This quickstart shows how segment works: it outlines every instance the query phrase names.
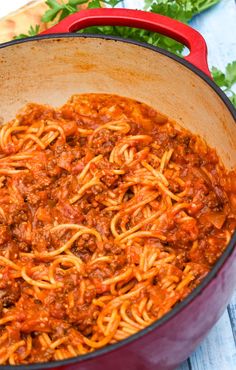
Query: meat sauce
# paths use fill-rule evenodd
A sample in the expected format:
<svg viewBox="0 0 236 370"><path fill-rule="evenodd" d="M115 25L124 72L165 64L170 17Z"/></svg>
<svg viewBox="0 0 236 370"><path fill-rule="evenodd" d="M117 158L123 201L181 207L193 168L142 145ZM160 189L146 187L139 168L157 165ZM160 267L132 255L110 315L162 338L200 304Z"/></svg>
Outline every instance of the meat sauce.
<svg viewBox="0 0 236 370"><path fill-rule="evenodd" d="M58 109L36 104L28 104L12 121L1 128L0 137L0 364L23 364L56 360L83 354L123 339L157 320L188 295L208 273L225 249L236 227L236 171L227 172L221 163L214 149L210 148L202 139L172 122L169 118L144 104L127 98L104 94L74 95L65 105Z"/></svg>

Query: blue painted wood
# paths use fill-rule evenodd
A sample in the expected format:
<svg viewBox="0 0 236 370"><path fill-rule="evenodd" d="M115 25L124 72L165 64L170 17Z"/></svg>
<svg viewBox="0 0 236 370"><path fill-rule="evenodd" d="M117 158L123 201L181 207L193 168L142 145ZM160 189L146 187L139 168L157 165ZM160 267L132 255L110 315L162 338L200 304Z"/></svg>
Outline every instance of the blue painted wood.
<svg viewBox="0 0 236 370"><path fill-rule="evenodd" d="M236 60L236 4L234 0L222 0L219 4L192 19L191 26L199 30L204 37L207 43L208 47L208 60L210 66L214 65L221 69L224 69L228 62Z"/></svg>
<svg viewBox="0 0 236 370"><path fill-rule="evenodd" d="M205 369L214 370L230 370L236 369L236 350L230 319L229 321L229 316L226 310L222 317L211 331L207 337L193 354L191 355L190 360L192 370L201 370Z"/></svg>
<svg viewBox="0 0 236 370"><path fill-rule="evenodd" d="M176 370L236 370L236 292L224 314L206 338L186 362L185 362ZM215 66L223 70L228 63L236 59L236 5L235 0L222 0L219 4L205 12L195 17L191 22L191 26L199 30L206 40L208 47L208 58L209 66ZM124 6L130 8L143 9L144 0L123 0Z"/></svg>
<svg viewBox="0 0 236 370"><path fill-rule="evenodd" d="M188 360L184 362L178 369L179 370L191 370L189 365L189 361ZM153 370L155 370L154 368Z"/></svg>
<svg viewBox="0 0 236 370"><path fill-rule="evenodd" d="M229 305L227 310L229 315L231 326L234 338L235 345L236 347L236 292L235 292Z"/></svg>

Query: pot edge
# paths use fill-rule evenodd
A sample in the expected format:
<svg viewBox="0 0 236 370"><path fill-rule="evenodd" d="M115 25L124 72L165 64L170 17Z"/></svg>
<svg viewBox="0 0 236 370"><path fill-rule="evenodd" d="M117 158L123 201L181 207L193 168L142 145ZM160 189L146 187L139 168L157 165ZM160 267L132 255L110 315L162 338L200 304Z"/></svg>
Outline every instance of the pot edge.
<svg viewBox="0 0 236 370"><path fill-rule="evenodd" d="M171 310L161 318L153 323L153 324L121 341L112 345L106 346L91 353L70 358L63 360L41 363L35 363L27 365L0 365L0 370L33 370L50 369L55 367L59 368L67 365L84 362L91 359L102 356L109 352L114 351L138 339L161 326L174 317L200 294L213 279L216 278L221 268L231 255L236 245L236 231L235 231L228 245L212 269L203 280L183 301L179 303ZM0 49L27 42L36 42L45 39L62 39L71 37L104 39L110 41L122 42L135 45L141 47L152 50L172 59L181 64L196 74L208 84L217 94L230 112L236 122L236 110L229 99L223 91L216 85L214 81L203 72L188 61L166 50L145 43L113 36L92 34L82 34L74 33L70 34L66 33L59 33L61 34L40 35L23 39L18 39L7 42L0 45Z"/></svg>

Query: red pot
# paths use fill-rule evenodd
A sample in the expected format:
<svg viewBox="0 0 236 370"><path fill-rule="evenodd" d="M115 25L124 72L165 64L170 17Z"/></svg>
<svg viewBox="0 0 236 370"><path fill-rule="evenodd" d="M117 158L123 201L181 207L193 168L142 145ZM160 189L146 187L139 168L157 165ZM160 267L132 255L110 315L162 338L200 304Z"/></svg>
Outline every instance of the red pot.
<svg viewBox="0 0 236 370"><path fill-rule="evenodd" d="M83 92L106 92L127 96L146 103L161 111L195 133L205 138L209 145L216 148L226 168L231 169L236 167L236 112L226 96L211 80L206 58L207 51L205 41L199 33L189 27L171 19L156 14L124 9L92 9L72 15L40 36L23 40L18 40L0 45L0 106L4 121L13 117L18 109L26 103L31 101L59 105L66 101L72 94ZM212 270L198 287L183 301L161 319L150 326L125 340L86 355L62 361L24 366L14 366L15 369L42 369L117 370L123 367L127 370L168 370L176 368L197 346L223 313L236 285L236 235L234 235L225 251ZM122 25L142 28L161 33L184 43L190 50L190 55L182 59L163 50L136 42L109 37L74 34L64 34L93 25ZM0 366L1 369L13 370L13 366Z"/></svg>

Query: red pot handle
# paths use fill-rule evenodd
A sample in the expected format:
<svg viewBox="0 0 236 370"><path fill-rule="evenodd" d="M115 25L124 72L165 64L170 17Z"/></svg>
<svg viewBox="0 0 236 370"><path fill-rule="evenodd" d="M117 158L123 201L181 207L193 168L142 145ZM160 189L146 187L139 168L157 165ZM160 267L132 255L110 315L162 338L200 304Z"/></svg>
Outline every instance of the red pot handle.
<svg viewBox="0 0 236 370"><path fill-rule="evenodd" d="M139 28L154 32L157 32L176 40L188 47L190 51L189 55L184 58L202 71L207 75L211 77L207 62L207 46L205 41L201 34L192 28L178 21L172 19L168 17L153 13L144 11L118 8L114 9L104 8L97 8L93 9L83 10L69 16L51 28L41 33L44 34L49 34L73 32L92 26L125 26Z"/></svg>

